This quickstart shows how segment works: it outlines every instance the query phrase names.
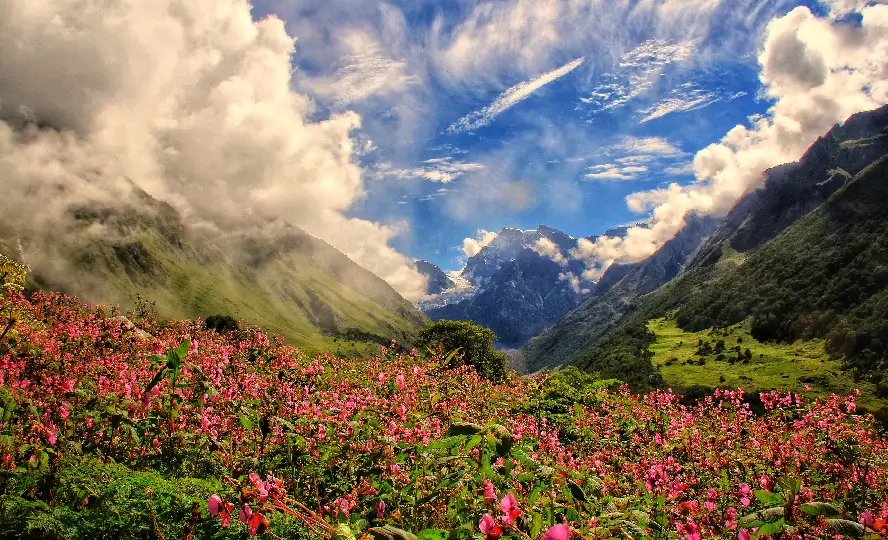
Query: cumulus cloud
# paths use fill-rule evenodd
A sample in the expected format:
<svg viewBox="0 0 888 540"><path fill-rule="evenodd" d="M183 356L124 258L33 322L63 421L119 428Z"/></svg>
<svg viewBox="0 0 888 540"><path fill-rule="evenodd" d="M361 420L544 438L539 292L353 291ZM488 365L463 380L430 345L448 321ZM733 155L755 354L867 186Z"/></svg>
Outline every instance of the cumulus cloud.
<svg viewBox="0 0 888 540"><path fill-rule="evenodd" d="M485 247L494 241L498 237L498 233L480 229L478 229L476 238L464 238L462 248L464 253L467 258L470 258L476 255Z"/></svg>
<svg viewBox="0 0 888 540"><path fill-rule="evenodd" d="M543 74L531 80L520 83L503 92L492 104L480 110L473 112L458 120L448 128L448 132L455 133L473 130L487 125L498 116L521 101L525 100L542 87L566 75L583 64L585 58L581 57L559 68Z"/></svg>
<svg viewBox="0 0 888 540"><path fill-rule="evenodd" d="M532 247L533 250L542 256L552 259L555 263L564 264L568 262L557 245L553 241L545 237L541 237Z"/></svg>
<svg viewBox="0 0 888 540"><path fill-rule="evenodd" d="M736 125L721 141L698 152L693 160L697 182L688 186L672 185L668 188L630 195L626 202L636 212L652 210L650 228L631 228L625 239L603 238L594 243L584 242L576 256L589 260L590 268L597 271L616 260L638 260L648 256L680 229L688 212L692 210L718 215L727 212L744 193L761 185L762 171L777 165L797 160L815 139L852 114L888 103L888 5L873 5L861 9L860 25L852 25L815 16L807 7L797 7L783 17L776 18L768 25L765 43L759 55L763 94L774 103L765 115L750 119L749 125Z"/></svg>
<svg viewBox="0 0 888 540"><path fill-rule="evenodd" d="M192 2L122 0L110 4L102 0L0 0L0 165L0 174L4 179L4 215L37 226L37 220L57 221L68 205L79 201L116 200L126 191L126 179L175 206L189 222L226 234L277 220L289 221L331 244L390 283L405 296L421 296L424 279L410 267L408 260L389 246L389 241L404 230L403 224L385 225L348 217L345 212L365 195L361 170L353 163L357 142L351 135L361 124L360 116L346 111L316 122L311 99L291 90L291 60L295 44L278 18L253 21L247 0L196 0ZM28 122L51 129L22 128Z"/></svg>

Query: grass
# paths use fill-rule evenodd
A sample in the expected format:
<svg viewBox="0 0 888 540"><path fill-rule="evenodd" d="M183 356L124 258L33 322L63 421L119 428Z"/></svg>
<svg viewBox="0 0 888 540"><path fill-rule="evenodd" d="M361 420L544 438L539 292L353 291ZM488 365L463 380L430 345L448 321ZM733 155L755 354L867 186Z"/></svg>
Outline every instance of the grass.
<svg viewBox="0 0 888 540"><path fill-rule="evenodd" d="M792 344L758 342L750 336L746 322L718 330L709 329L698 332L684 332L670 316L649 321L648 328L657 338L649 349L654 355L652 361L663 377L665 384L680 392L693 386L742 388L748 391L780 390L801 392L808 384L812 396L847 395L857 388L862 392L857 400L858 405L872 411L886 407L886 402L876 396L874 385L863 381L855 382L849 374L842 370L842 362L829 358L822 340L798 341ZM701 340L705 351L707 345L713 349L712 353L703 355L699 354ZM719 340L724 340L725 348L722 353L714 352ZM738 345L741 359L736 361ZM716 359L723 353L724 359Z"/></svg>

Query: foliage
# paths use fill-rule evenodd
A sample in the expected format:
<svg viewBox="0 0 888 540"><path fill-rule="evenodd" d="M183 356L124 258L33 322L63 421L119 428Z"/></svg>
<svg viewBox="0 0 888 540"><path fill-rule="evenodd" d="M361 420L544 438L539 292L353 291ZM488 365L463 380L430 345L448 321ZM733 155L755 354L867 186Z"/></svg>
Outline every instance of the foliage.
<svg viewBox="0 0 888 540"><path fill-rule="evenodd" d="M466 365L474 367L480 376L495 382L503 380L506 374L505 369L509 357L504 353L497 351L493 344L497 337L493 331L470 322L443 320L432 323L420 332L418 339L418 345L445 353L456 352L451 358L457 363L451 365Z"/></svg>
<svg viewBox="0 0 888 540"><path fill-rule="evenodd" d="M219 333L225 334L226 333L239 330L239 326L237 320L230 316L224 315L213 315L206 318L204 322L205 327L209 330L213 330Z"/></svg>
<svg viewBox="0 0 888 540"><path fill-rule="evenodd" d="M223 336L194 321L139 320L139 333L103 308L85 307L67 296L38 294L28 299L14 293L1 301L30 317L0 344L0 537L13 539L38 538L184 538L243 539L253 534L276 538L440 540L519 538L563 540L572 532L582 539L635 538L683 539L765 537L776 505L782 508L781 534L813 538L888 538L888 441L876 431L872 417L857 415L855 396L810 400L799 394L761 393L762 417L753 414L742 391L718 391L689 407L669 391L635 396L624 386L572 369L522 379L510 373L498 384L442 355L397 354L388 346L369 359L310 357L251 326ZM798 479L791 498L780 479Z"/></svg>
<svg viewBox="0 0 888 540"><path fill-rule="evenodd" d="M851 374L842 370L842 362L828 357L823 340L799 340L792 344L757 341L749 333L748 322L720 329L709 329L698 332L686 332L678 328L672 316L648 321L648 328L657 338L648 348L654 355L652 360L663 378L664 385L686 394L693 385L705 388L704 394L709 394L716 387L741 387L751 392L780 390L803 393L809 397L827 397L832 394L846 395L860 389L857 405L874 413L886 407L885 399L878 396L876 386L864 380L855 381Z"/></svg>
<svg viewBox="0 0 888 540"><path fill-rule="evenodd" d="M880 202L888 198L888 158L884 158L867 169L820 207L803 218L777 238L746 258L732 270L694 290L694 294L684 297L677 320L680 327L693 331L714 327L726 327L750 318L752 336L761 341L791 342L800 339L826 338L828 351L836 356L846 358L849 366L866 376L874 375L878 385L888 366L888 252L888 238L884 232L888 226L888 209Z"/></svg>

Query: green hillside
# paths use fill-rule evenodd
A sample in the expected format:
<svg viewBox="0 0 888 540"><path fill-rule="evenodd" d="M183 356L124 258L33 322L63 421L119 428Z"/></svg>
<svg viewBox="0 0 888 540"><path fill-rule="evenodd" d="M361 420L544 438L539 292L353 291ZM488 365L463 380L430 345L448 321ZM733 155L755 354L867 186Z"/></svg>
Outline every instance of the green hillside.
<svg viewBox="0 0 888 540"><path fill-rule="evenodd" d="M719 329L708 329L697 332L687 332L678 327L673 317L665 317L649 321L648 328L655 336L655 341L649 347L654 365L662 377L665 386L683 393L701 392L714 388L741 388L752 392L776 390L804 393L810 397L826 397L831 394L849 395L856 389L862 391L856 403L869 410L878 410L886 404L876 394L875 385L864 381L857 381L843 369L842 362L831 358L825 349L823 340L800 340L793 343L761 342L750 336L748 322Z"/></svg>
<svg viewBox="0 0 888 540"><path fill-rule="evenodd" d="M0 227L1 250L13 256L20 240L25 261L32 266L32 288L61 290L90 302L121 305L125 309L135 307L137 297L154 303L158 316L173 319L205 317L221 313L259 325L288 339L290 343L310 351L364 351L367 343L387 343L392 339L409 340L426 319L386 283L327 244L294 227L280 227L277 232L229 237L200 236L186 229L172 208L143 194L144 206L119 208L97 207L72 209L70 229L55 237L17 229L7 223Z"/></svg>
<svg viewBox="0 0 888 540"><path fill-rule="evenodd" d="M873 394L881 399L888 397L888 380L884 380L888 339L888 221L888 158L882 158L862 171L826 201L759 248L742 254L732 248L730 238L717 247L718 257L712 257L651 294L638 299L627 314L593 346L575 356L576 364L609 377L624 377L638 389L661 385L675 372L655 370L657 337L648 328L649 322L677 309L676 324L688 332L699 332L714 328L727 328L748 321L750 336L760 342L790 344L812 339L823 339L824 350L842 363L842 368L857 380L873 384ZM757 384L779 387L773 379L763 378ZM810 386L826 390L823 381L813 380ZM790 380L801 368L787 370ZM765 376L766 372L756 370L756 375ZM808 375L817 378L818 370Z"/></svg>

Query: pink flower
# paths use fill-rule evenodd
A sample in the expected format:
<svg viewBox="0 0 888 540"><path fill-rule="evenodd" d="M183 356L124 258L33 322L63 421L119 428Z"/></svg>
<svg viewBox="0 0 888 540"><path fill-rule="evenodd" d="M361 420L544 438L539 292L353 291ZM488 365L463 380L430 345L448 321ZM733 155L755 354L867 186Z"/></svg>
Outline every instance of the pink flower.
<svg viewBox="0 0 888 540"><path fill-rule="evenodd" d="M569 540L571 535L571 531L569 527L565 525L561 524L556 524L547 531L541 540Z"/></svg>
<svg viewBox="0 0 888 540"><path fill-rule="evenodd" d="M484 514L479 522L479 529L484 534L487 540L497 540L502 536L503 530L496 521L490 514Z"/></svg>
<svg viewBox="0 0 888 540"><path fill-rule="evenodd" d="M774 481L767 476L766 474L762 474L759 479L762 487L767 491L771 492L774 486Z"/></svg>
<svg viewBox="0 0 888 540"><path fill-rule="evenodd" d="M252 511L247 504L243 504L239 512L239 518L242 523L247 524L249 520L252 515Z"/></svg>
<svg viewBox="0 0 888 540"><path fill-rule="evenodd" d="M498 498L495 492L495 487L493 483L489 480L485 480L485 485L484 498L490 501L494 501Z"/></svg>
<svg viewBox="0 0 888 540"><path fill-rule="evenodd" d="M222 502L221 498L216 495L211 495L208 501L208 510L211 515L215 517L219 515L220 511L220 506Z"/></svg>
<svg viewBox="0 0 888 540"><path fill-rule="evenodd" d="M513 493L509 493L500 501L500 506L505 515L504 515L502 519L504 523L508 524L520 517L521 513L520 509L518 509L516 500Z"/></svg>
<svg viewBox="0 0 888 540"><path fill-rule="evenodd" d="M378 519L382 519L384 516L384 511L386 507L386 505L384 501L380 500L377 504L375 510L376 508L376 514Z"/></svg>
<svg viewBox="0 0 888 540"><path fill-rule="evenodd" d="M405 379L403 375L399 373L396 377L396 385L399 391L403 390L405 386Z"/></svg>
<svg viewBox="0 0 888 540"><path fill-rule="evenodd" d="M741 483L739 487L740 503L744 506L749 506L751 502L749 497L752 492L751 488L745 483Z"/></svg>
<svg viewBox="0 0 888 540"><path fill-rule="evenodd" d="M750 532L746 529L741 529L738 534L738 540L750 540L751 536Z"/></svg>

